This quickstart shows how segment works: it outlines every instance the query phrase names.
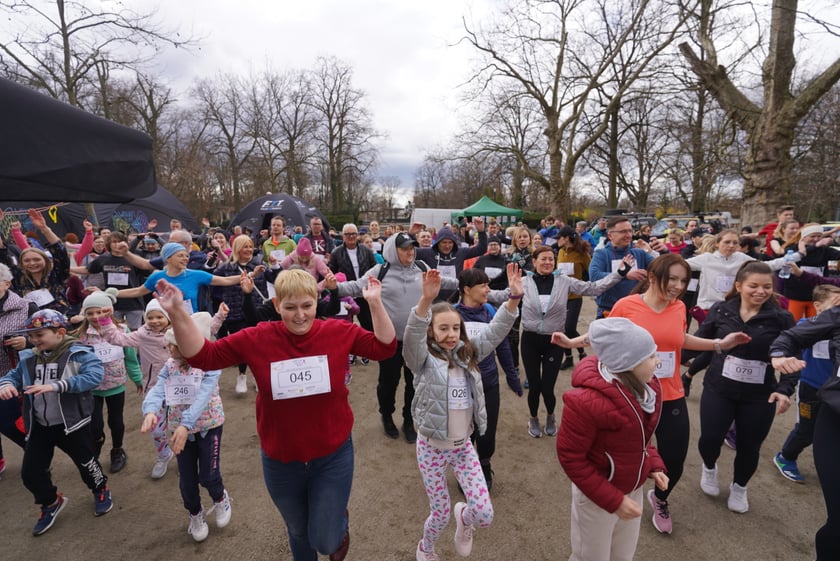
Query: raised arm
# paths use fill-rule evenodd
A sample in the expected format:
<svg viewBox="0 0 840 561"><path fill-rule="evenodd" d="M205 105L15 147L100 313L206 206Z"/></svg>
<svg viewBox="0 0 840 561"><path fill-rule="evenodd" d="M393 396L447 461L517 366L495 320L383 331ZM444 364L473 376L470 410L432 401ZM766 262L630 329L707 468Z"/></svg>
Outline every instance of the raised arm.
<svg viewBox="0 0 840 561"><path fill-rule="evenodd" d="M379 341L386 344L391 343L396 337L395 329L391 320L381 300L381 283L378 279L370 278L367 286L363 291L363 296L369 305L373 327L373 331ZM338 300L337 294L333 293L333 297Z"/></svg>
<svg viewBox="0 0 840 561"><path fill-rule="evenodd" d="M181 355L185 358L193 357L199 352L204 344L205 340L199 329L193 321L183 304L183 294L180 289L161 278L155 285L157 297L162 308L168 313Z"/></svg>

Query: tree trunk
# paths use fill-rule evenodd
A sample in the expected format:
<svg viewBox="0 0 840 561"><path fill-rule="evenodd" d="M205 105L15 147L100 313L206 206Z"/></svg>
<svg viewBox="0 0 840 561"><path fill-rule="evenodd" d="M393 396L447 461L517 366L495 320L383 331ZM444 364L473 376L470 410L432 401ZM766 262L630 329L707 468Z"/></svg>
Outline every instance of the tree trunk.
<svg viewBox="0 0 840 561"><path fill-rule="evenodd" d="M794 134L793 126L780 122L781 118L765 113L759 120L755 129L751 133L748 140L749 144L744 166L745 178L741 221L743 225L750 225L754 227L760 227L774 220L777 207L786 204L792 204L790 178L790 168L791 162L790 153Z"/></svg>
<svg viewBox="0 0 840 561"><path fill-rule="evenodd" d="M619 164L618 159L619 113L620 103L616 103L610 111L608 117L609 125L608 148L609 152L608 173L608 187L607 206L615 209L618 205L618 168Z"/></svg>

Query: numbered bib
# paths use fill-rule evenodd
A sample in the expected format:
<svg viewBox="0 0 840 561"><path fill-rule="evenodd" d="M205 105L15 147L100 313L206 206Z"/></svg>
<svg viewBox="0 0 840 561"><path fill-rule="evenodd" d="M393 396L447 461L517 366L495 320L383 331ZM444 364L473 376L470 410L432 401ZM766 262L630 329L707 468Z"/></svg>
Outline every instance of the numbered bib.
<svg viewBox="0 0 840 561"><path fill-rule="evenodd" d="M472 401L466 377L448 377L448 410L465 410L472 407Z"/></svg>
<svg viewBox="0 0 840 561"><path fill-rule="evenodd" d="M286 254L285 250L279 249L275 250L270 251L270 257L274 258L276 260L277 264L285 259L286 255Z"/></svg>
<svg viewBox="0 0 840 561"><path fill-rule="evenodd" d="M812 356L816 359L830 359L829 344L829 340L822 340L813 345L812 350Z"/></svg>
<svg viewBox="0 0 840 561"><path fill-rule="evenodd" d="M804 271L815 275L822 276L823 276L823 267L809 266L800 266L800 269Z"/></svg>
<svg viewBox="0 0 840 561"><path fill-rule="evenodd" d="M25 298L30 301L36 304L40 308L45 306L55 301L55 299L51 292L45 288L32 291L26 294Z"/></svg>
<svg viewBox="0 0 840 561"><path fill-rule="evenodd" d="M687 289L685 289L689 292L697 292L699 284L699 279L695 278L691 278L688 283Z"/></svg>
<svg viewBox="0 0 840 561"><path fill-rule="evenodd" d="M657 364L654 373L656 377L662 379L667 378L671 378L674 376L676 363L676 353L672 350L667 352L656 352Z"/></svg>
<svg viewBox="0 0 840 561"><path fill-rule="evenodd" d="M328 360L326 355L298 358L275 362L271 363L271 377L272 399L277 400L296 398L326 393L331 391Z"/></svg>
<svg viewBox="0 0 840 561"><path fill-rule="evenodd" d="M503 269L495 267L486 267L484 270L490 280L492 280L498 277L503 273Z"/></svg>
<svg viewBox="0 0 840 561"><path fill-rule="evenodd" d="M192 405L196 399L201 380L200 376L196 375L176 375L167 377L164 382L165 398L167 405Z"/></svg>
<svg viewBox="0 0 840 561"><path fill-rule="evenodd" d="M573 276L575 271L574 270L574 263L570 262L561 262L557 264L557 270L568 276Z"/></svg>
<svg viewBox="0 0 840 561"><path fill-rule="evenodd" d="M108 272L107 275L107 284L110 286L129 286L129 274L120 272Z"/></svg>
<svg viewBox="0 0 840 561"><path fill-rule="evenodd" d="M722 293L727 293L733 287L735 277L733 276L722 275L715 278L715 291Z"/></svg>
<svg viewBox="0 0 840 561"><path fill-rule="evenodd" d="M768 364L766 362L754 360L749 360L727 355L724 361L723 370L723 376L735 381L752 384L764 384L766 369Z"/></svg>
<svg viewBox="0 0 840 561"><path fill-rule="evenodd" d="M481 322L474 322L464 322L468 338L471 340L473 340L486 331L489 325Z"/></svg>
<svg viewBox="0 0 840 561"><path fill-rule="evenodd" d="M441 277L453 278L457 278L456 267L452 265L439 265L437 268L440 273Z"/></svg>
<svg viewBox="0 0 840 561"><path fill-rule="evenodd" d="M97 356L103 364L113 362L124 360L124 352L123 347L111 345L107 343L98 343L93 345L94 350Z"/></svg>

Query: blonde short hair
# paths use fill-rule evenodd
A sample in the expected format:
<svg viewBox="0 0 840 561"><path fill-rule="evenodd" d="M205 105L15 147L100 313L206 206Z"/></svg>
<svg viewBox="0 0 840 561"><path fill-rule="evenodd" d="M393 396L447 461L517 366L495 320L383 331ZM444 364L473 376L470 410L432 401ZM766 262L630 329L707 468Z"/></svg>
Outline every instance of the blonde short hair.
<svg viewBox="0 0 840 561"><path fill-rule="evenodd" d="M288 296L309 296L317 301L318 295L317 284L314 277L308 272L304 270L294 269L281 271L278 275L274 284L278 304L284 298Z"/></svg>
<svg viewBox="0 0 840 561"><path fill-rule="evenodd" d="M231 254L233 259L235 260L239 258L239 253L243 247L249 244L253 248L254 244L250 237L245 235L239 235L234 238L232 245Z"/></svg>

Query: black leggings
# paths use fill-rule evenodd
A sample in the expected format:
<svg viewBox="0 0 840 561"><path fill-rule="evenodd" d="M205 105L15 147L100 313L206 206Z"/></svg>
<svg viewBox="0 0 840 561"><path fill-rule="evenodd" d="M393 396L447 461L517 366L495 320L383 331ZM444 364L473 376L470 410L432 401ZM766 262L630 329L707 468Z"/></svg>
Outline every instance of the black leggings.
<svg viewBox="0 0 840 561"><path fill-rule="evenodd" d="M484 435L479 435L477 427L474 433L477 453L482 465L489 465L491 459L495 451L496 441L496 432L498 423L500 407L500 387L498 384L491 386L484 386L484 390L487 418L487 428Z"/></svg>
<svg viewBox="0 0 840 561"><path fill-rule="evenodd" d="M664 491L655 486L655 493L658 499L665 501L678 482L682 475L690 438L690 424L685 397L674 400L664 401L662 405L662 413L655 433L658 451L664 462L669 480L668 488Z"/></svg>
<svg viewBox="0 0 840 561"><path fill-rule="evenodd" d="M784 443L781 452L785 459L793 461L797 460L801 452L813 442L816 419L821 404L818 394L818 390L800 380L798 392L798 421Z"/></svg>
<svg viewBox="0 0 840 561"><path fill-rule="evenodd" d="M713 468L720 454L721 446L733 420L737 431L737 446L734 464L734 482L745 487L757 469L761 447L770 430L775 414L776 404L765 401L744 401L725 397L705 386L700 399L700 415L701 431L698 444L700 454L706 467Z"/></svg>
<svg viewBox="0 0 840 561"><path fill-rule="evenodd" d="M15 397L7 400L0 400L0 434L7 437L20 447L24 449L26 439L25 434L19 430L16 424L17 420L21 417L21 404L19 398ZM3 458L3 453L2 444L0 444L0 458Z"/></svg>
<svg viewBox="0 0 840 561"><path fill-rule="evenodd" d="M122 448L125 429L123 414L125 402L125 391L106 397L94 396L94 406L91 421L92 433L95 441L104 442L105 436L104 432L103 405L107 402L108 412L108 426L111 432L112 448Z"/></svg>
<svg viewBox="0 0 840 561"><path fill-rule="evenodd" d="M582 307L583 302L583 298L575 298L573 299L568 299L566 307L567 312L564 330L565 335L571 339L579 336L580 334L577 328ZM564 349L564 355L568 357L572 357L572 349ZM585 351L583 348L579 346L578 353L581 354Z"/></svg>
<svg viewBox="0 0 840 561"><path fill-rule="evenodd" d="M377 396L380 414L384 416L391 416L396 411L396 395L401 377L404 377L404 402L402 411L404 423L409 425L413 424L411 405L414 397L413 374L411 370L405 366L402 351L403 341L398 341L395 355L379 362L379 374L377 388Z"/></svg>
<svg viewBox="0 0 840 561"><path fill-rule="evenodd" d="M813 450L814 462L821 486L826 506L827 516L825 524L816 532L815 541L817 557L817 561L835 561L840 559L840 542L837 538L840 533L840 447L836 446L840 438L840 415L829 406L824 404L817 414L813 443Z"/></svg>
<svg viewBox="0 0 840 561"><path fill-rule="evenodd" d="M542 395L548 415L554 414L556 399L554 392L556 381L563 358L563 348L550 343L551 335L523 331L521 338L521 356L529 386L527 399L531 418L538 415L540 395Z"/></svg>

